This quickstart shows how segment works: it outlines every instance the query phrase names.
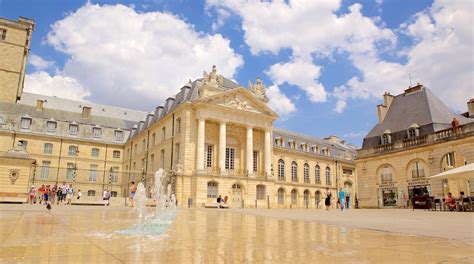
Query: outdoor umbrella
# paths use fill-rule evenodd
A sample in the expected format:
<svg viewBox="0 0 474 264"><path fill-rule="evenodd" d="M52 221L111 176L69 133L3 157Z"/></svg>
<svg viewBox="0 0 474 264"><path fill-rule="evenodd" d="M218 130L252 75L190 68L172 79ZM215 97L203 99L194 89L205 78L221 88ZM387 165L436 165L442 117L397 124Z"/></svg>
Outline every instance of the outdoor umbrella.
<svg viewBox="0 0 474 264"><path fill-rule="evenodd" d="M474 179L474 163L472 163L463 166L446 171L430 177L432 179L454 179L452 180L459 179L463 179L465 180Z"/></svg>

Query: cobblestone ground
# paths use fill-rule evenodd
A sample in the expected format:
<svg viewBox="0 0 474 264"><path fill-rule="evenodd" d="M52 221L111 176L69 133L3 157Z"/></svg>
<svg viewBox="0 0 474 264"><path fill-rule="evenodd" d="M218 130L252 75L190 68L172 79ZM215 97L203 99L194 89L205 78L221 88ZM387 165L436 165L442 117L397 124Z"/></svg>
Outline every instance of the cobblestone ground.
<svg viewBox="0 0 474 264"><path fill-rule="evenodd" d="M99 262L118 263L346 263L474 263L473 236L473 214L398 210L360 210L346 211L277 210L179 209L175 220L163 236L130 236L119 234L114 231L128 228L137 222L137 214L129 207L55 206L50 213L43 206L33 205L0 205L0 263L95 263Z"/></svg>

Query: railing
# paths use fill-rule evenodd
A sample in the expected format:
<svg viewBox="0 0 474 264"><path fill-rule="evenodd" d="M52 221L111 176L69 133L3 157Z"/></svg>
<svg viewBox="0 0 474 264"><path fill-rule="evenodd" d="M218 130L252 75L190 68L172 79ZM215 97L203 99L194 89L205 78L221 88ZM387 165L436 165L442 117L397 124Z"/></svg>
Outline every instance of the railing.
<svg viewBox="0 0 474 264"><path fill-rule="evenodd" d="M377 153L382 152L389 151L394 149L394 143L387 143L389 144L379 145L381 146L376 146L374 147L374 151Z"/></svg>
<svg viewBox="0 0 474 264"><path fill-rule="evenodd" d="M438 131L428 135L421 136L414 138L400 140L387 144L379 145L371 148L363 149L358 150L357 154L358 158L394 151L431 144L434 144L442 141L446 141L470 136L474 136L474 122L473 122L457 127L456 129L450 128Z"/></svg>
<svg viewBox="0 0 474 264"><path fill-rule="evenodd" d="M426 142L427 136L425 135L426 136L421 136L413 138L405 139L403 141L403 147L405 148L418 145L425 144Z"/></svg>

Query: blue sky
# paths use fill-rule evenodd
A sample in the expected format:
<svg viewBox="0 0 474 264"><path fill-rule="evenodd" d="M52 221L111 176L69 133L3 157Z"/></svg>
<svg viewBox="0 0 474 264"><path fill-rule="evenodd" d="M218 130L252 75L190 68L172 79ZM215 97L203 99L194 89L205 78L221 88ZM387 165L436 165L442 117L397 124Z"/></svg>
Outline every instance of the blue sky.
<svg viewBox="0 0 474 264"><path fill-rule="evenodd" d="M376 105L380 103L383 92L400 93L410 85L408 74L412 76L412 83L420 82L427 86L456 112L466 111L465 101L474 96L472 88L474 70L472 25L473 4L468 1L423 0L415 1L374 0L362 1L279 1L267 2L218 0L196 1L167 1L159 0L137 1L118 1L0 0L0 16L13 19L23 16L34 19L36 23L25 85L27 91L151 111L167 97L174 94L190 78L200 78L203 70L210 71L211 65L216 64L219 72L245 86L259 75L269 89L270 105L280 116L275 126L319 137L337 135L358 146L363 138L376 122Z"/></svg>

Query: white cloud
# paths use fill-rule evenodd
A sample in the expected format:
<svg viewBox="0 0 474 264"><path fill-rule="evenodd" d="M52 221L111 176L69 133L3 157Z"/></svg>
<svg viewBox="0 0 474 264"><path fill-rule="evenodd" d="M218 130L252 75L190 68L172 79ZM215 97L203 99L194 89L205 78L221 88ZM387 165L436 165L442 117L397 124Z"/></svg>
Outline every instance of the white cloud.
<svg viewBox="0 0 474 264"><path fill-rule="evenodd" d="M344 101L348 98L360 98L379 97L386 91L396 94L401 92L409 86L408 74L415 72L412 84L419 82L428 87L454 110L461 111L466 111L466 103L468 99L474 97L474 91L472 87L474 80L474 41L472 29L474 8L470 1L449 1L441 0L435 2L429 9L414 15L412 23L405 23L400 26L403 32L418 41L405 52L409 62L402 64L385 61L373 55L365 56L357 55L351 55L354 66L362 72L362 79L352 78L335 95L339 101Z"/></svg>
<svg viewBox="0 0 474 264"><path fill-rule="evenodd" d="M25 82L25 91L33 93L41 94L51 96L55 96L75 100L79 100L84 101L86 97L90 95L90 92L86 88L82 87L78 81L70 77L66 77L58 75L54 76L50 76L49 73L43 71L39 71L31 74L26 75Z"/></svg>
<svg viewBox="0 0 474 264"><path fill-rule="evenodd" d="M35 54L31 53L28 58L28 63L32 65L36 70L44 70L52 68L55 64L54 61L50 61L46 60Z"/></svg>
<svg viewBox="0 0 474 264"><path fill-rule="evenodd" d="M271 79L278 85L286 82L297 86L306 92L312 102L325 102L327 94L324 86L319 81L321 66L315 65L312 60L314 55L326 58L337 52L346 52L350 54L361 54L374 56L377 52L377 45L382 44L391 47L396 43L396 36L391 30L379 25L380 17L371 18L363 16L361 12L362 5L354 4L349 7L348 13L340 15L334 14L341 8L341 1L315 1L311 0L299 1L293 0L287 1L280 1L212 0L207 0L207 9L228 9L242 18L242 27L245 33L245 40L253 54L268 52L276 54L281 50L289 48L292 52L292 58L290 62L278 63L272 66L267 72ZM346 104L339 100L338 109L342 110Z"/></svg>
<svg viewBox="0 0 474 264"><path fill-rule="evenodd" d="M90 90L90 100L95 102L125 106L147 110L161 103L165 98L173 95L190 78L201 77L202 71L216 64L219 73L231 78L243 63L242 57L230 47L230 41L219 34L212 35L196 32L192 25L169 13L153 12L138 13L132 8L121 5L93 5L88 3L63 19L54 23L47 37L47 43L69 56L62 72L63 76L80 80L80 84Z"/></svg>
<svg viewBox="0 0 474 264"><path fill-rule="evenodd" d="M297 60L289 63L279 63L272 65L266 73L270 78L276 85L280 85L286 82L286 83L300 87L304 91L305 91L309 98L313 102L322 102L326 101L326 93L323 85L317 81L320 75L320 67L315 65L311 63L305 62L301 60Z"/></svg>
<svg viewBox="0 0 474 264"><path fill-rule="evenodd" d="M271 85L273 86L268 87L266 93L269 98L269 105L279 116L284 118L286 116L294 112L296 112L296 108L292 101L284 94L280 91L279 87L275 85Z"/></svg>

